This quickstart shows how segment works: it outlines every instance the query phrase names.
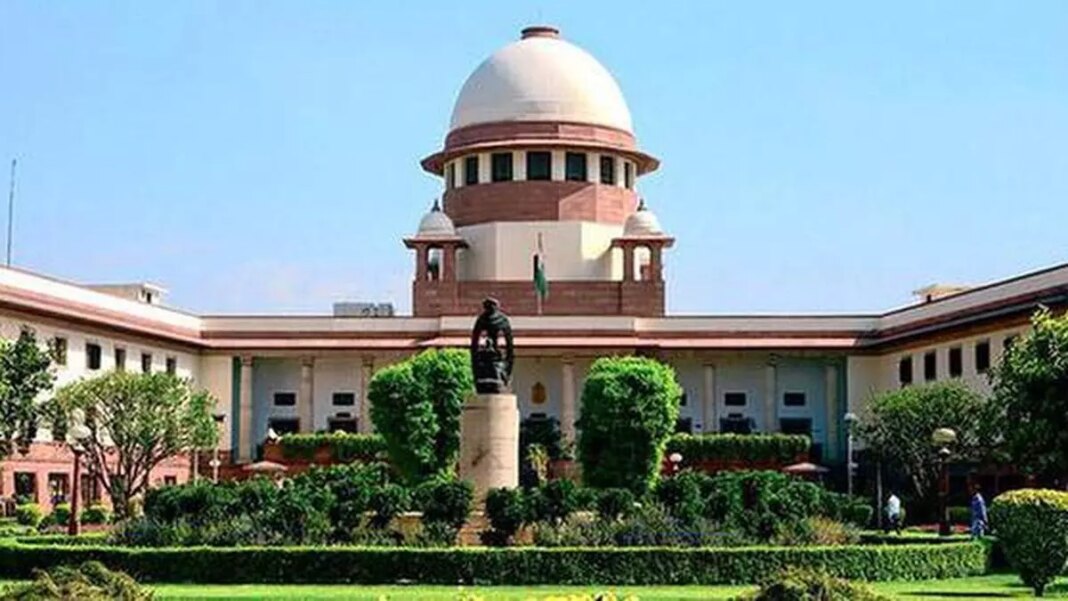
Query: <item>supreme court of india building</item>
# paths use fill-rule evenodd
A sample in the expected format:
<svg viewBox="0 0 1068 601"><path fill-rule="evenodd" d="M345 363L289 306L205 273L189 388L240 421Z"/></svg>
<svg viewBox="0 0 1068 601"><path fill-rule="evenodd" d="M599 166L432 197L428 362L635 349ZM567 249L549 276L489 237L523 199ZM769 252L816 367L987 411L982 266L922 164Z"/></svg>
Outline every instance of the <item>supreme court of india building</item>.
<svg viewBox="0 0 1068 601"><path fill-rule="evenodd" d="M559 419L564 436L573 440L583 379L592 360L610 354L644 354L672 364L684 391L679 429L695 432L785 432L810 434L825 464L841 464L845 454L847 413L863 414L871 394L911 384L957 378L980 390L988 389L985 374L1040 303L1057 309L1068 305L1068 264L973 288L934 286L920 290L914 305L877 314L666 316L664 270L674 239L639 198L640 177L657 170L659 160L640 145L622 92L608 69L551 27L531 27L476 68L460 90L443 145L420 163L422 169L442 179L442 200L409 232L398 232L398 252L412 253L412 316L359 316L344 304L321 316L211 316L190 314L163 304L163 290L151 285L97 286L70 283L22 270L0 268L0 333L11 339L26 325L62 350L57 385L113 369L177 372L215 394L226 434L220 443L228 462L250 462L268 432L371 431L366 388L376 369L427 348L466 347L472 322L484 297L495 296L513 320L517 351L514 385L523 418L539 414ZM19 485L47 504L47 491L64 487L72 468L67 445L49 440L46 431L28 454L0 462L0 497L10 497ZM549 294L541 303L532 282L533 252L543 249L549 280ZM184 481L190 472L188 460L175 460L158 469L153 482Z"/></svg>

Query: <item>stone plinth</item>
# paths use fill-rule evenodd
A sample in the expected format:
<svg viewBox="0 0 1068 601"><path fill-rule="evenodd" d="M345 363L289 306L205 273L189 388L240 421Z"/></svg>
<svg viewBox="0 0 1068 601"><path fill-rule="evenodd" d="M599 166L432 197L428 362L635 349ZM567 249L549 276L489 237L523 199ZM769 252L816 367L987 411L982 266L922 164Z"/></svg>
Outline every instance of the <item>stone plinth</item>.
<svg viewBox="0 0 1068 601"><path fill-rule="evenodd" d="M518 486L519 472L518 450L519 438L519 414L516 395L508 393L494 394L477 394L468 399L463 408L461 419L461 432L459 478L473 482L476 500L483 501L487 489Z"/></svg>

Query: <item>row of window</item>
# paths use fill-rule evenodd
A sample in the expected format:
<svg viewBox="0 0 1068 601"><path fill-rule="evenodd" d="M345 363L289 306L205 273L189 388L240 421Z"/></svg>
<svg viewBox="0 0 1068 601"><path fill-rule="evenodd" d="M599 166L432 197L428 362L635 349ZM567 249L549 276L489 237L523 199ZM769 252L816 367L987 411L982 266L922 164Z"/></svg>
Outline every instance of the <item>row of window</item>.
<svg viewBox="0 0 1068 601"><path fill-rule="evenodd" d="M972 349L972 356L975 372L979 374L986 374L991 367L991 344L989 340L980 340L975 343ZM953 378L963 377L964 365L964 348L959 345L947 349L948 377ZM924 381L931 382L938 379L938 349L932 349L922 354L922 375ZM913 383L915 379L912 356L908 355L901 358L898 365L898 378L900 386L907 386ZM1017 336L1012 335L1005 338L1003 342L1003 349L1009 349Z"/></svg>
<svg viewBox="0 0 1068 601"><path fill-rule="evenodd" d="M327 419L327 431L331 433L341 432L350 433L358 433L358 419L348 414L340 413ZM268 427L280 436L288 434L298 434L301 430L300 423L300 419L296 417L271 417L268 421Z"/></svg>
<svg viewBox="0 0 1068 601"><path fill-rule="evenodd" d="M803 392L784 392L782 396L783 406L790 407L803 407L807 405L807 395ZM743 392L728 392L724 394L724 405L730 407L743 407L747 405L748 401L747 393Z"/></svg>
<svg viewBox="0 0 1068 601"><path fill-rule="evenodd" d="M527 151L518 153L508 152L494 153L490 154L489 182L505 182L515 180L514 160L516 155L524 157L526 175L525 180L534 181L552 181L553 165L553 153L549 151ZM599 183L609 185L620 185L617 170L617 158L609 155L593 155L577 152L565 152L564 157L564 179L568 181L589 181L588 159L592 156L599 156ZM446 165L445 178L447 189L452 189L458 185L458 172L461 168L463 185L468 186L488 183L481 179L481 155L471 155L459 160L450 162ZM634 188L635 164L630 161L623 161L623 186L629 189Z"/></svg>
<svg viewBox="0 0 1068 601"><path fill-rule="evenodd" d="M88 370L101 370L103 350L100 344L92 342L85 343L86 366ZM52 341L54 360L58 366L67 366L68 340L62 337L55 337ZM114 363L116 371L125 371L127 362L127 352L126 348L115 346L114 351ZM140 358L140 364L142 373L151 373L153 364L153 357L152 353L142 352ZM177 373L177 358L173 356L168 356L165 361L166 373L173 374Z"/></svg>
<svg viewBox="0 0 1068 601"><path fill-rule="evenodd" d="M273 396L273 402L274 406L284 407L295 406L297 401L297 394L293 392L276 392ZM354 406L356 401L356 395L352 392L335 392L332 396L332 406Z"/></svg>

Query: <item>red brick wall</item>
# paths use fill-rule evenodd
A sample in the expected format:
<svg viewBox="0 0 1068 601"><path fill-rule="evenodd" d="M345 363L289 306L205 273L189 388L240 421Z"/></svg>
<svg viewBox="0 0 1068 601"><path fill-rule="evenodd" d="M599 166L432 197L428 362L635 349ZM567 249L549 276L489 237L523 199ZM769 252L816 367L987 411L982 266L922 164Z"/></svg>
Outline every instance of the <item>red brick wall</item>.
<svg viewBox="0 0 1068 601"><path fill-rule="evenodd" d="M664 314L664 282L588 281L555 281L549 283L549 295L542 308L543 315L607 315L660 316ZM537 315L537 304L533 283L529 281L461 281L457 282L417 281L413 283L413 313L420 318L444 315L476 315L481 309L481 301L489 295L501 301L502 310L511 315Z"/></svg>
<svg viewBox="0 0 1068 601"><path fill-rule="evenodd" d="M461 226L498 221L556 221L579 220L621 225L637 206L637 194L632 190L616 186L589 182L561 181L511 181L466 186L447 191L444 196L444 210L457 226Z"/></svg>
<svg viewBox="0 0 1068 601"><path fill-rule="evenodd" d="M28 453L12 455L0 463L0 498L11 498L15 493L15 473L20 472L32 473L35 477L37 501L45 512L50 512L52 508L48 480L50 474L66 474L68 483L71 482L73 471L73 456L67 444L39 442L31 445ZM189 480L191 473L191 463L187 456L183 455L165 461L152 471L150 478L150 486L161 485L165 477L174 477L179 484ZM101 498L104 504L110 506L110 502L101 485ZM82 474L86 473L86 464L83 457ZM202 472L202 476L209 475Z"/></svg>

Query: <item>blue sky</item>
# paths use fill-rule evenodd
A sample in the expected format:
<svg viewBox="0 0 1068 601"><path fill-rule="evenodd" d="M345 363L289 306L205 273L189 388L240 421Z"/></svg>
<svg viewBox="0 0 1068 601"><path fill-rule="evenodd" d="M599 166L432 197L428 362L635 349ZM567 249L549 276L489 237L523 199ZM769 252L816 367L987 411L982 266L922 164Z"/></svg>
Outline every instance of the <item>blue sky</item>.
<svg viewBox="0 0 1068 601"><path fill-rule="evenodd" d="M678 241L667 257L668 305L672 313L853 312L884 310L908 302L911 289L933 282L980 283L1068 261L1068 2L692 2L41 2L6 0L0 4L0 159L19 158L15 265L82 282L155 281L170 287L172 304L202 313L328 312L334 299L389 301L408 308L413 257L401 245L441 187L417 162L440 146L458 88L479 62L531 23L550 22L597 57L615 74L629 103L641 147L662 159L661 170L640 182L640 191Z"/></svg>

